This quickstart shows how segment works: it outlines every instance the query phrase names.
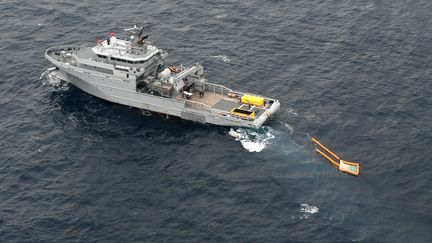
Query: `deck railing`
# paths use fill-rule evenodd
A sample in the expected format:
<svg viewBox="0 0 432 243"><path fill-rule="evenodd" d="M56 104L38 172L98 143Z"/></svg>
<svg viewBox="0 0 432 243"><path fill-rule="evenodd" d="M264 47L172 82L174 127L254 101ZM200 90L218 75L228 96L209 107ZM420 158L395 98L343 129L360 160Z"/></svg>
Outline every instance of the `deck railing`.
<svg viewBox="0 0 432 243"><path fill-rule="evenodd" d="M226 116L230 115L229 116L235 115L227 111L225 111L209 107L209 106L202 103L189 100L186 100L185 103L185 107L188 108L200 111L202 111L217 114ZM241 116L235 116L243 120L247 120L250 121L255 119L253 118L243 117Z"/></svg>
<svg viewBox="0 0 432 243"><path fill-rule="evenodd" d="M232 92L232 90L222 85L214 84L210 83L206 83L206 91L209 91L218 94L226 95L230 92Z"/></svg>
<svg viewBox="0 0 432 243"><path fill-rule="evenodd" d="M189 100L186 100L185 103L186 108L189 108L200 111L210 111L211 108L209 106L202 103Z"/></svg>
<svg viewBox="0 0 432 243"><path fill-rule="evenodd" d="M211 113L224 114L229 114L229 112L213 108L205 104L198 102L189 100L185 100L185 107L188 108L200 111L203 111Z"/></svg>

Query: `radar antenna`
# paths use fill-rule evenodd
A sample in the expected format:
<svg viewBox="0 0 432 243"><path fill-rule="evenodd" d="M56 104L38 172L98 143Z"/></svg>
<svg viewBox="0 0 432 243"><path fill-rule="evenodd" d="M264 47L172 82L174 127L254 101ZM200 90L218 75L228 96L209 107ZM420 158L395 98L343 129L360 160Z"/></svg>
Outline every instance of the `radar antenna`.
<svg viewBox="0 0 432 243"><path fill-rule="evenodd" d="M134 38L133 43L139 45L143 45L145 40L146 39L150 36L148 34L144 36L143 35L144 29L147 25L148 27L148 22L145 22L144 25L140 25L142 26L136 24L131 28L129 28L125 29L125 31L130 33Z"/></svg>

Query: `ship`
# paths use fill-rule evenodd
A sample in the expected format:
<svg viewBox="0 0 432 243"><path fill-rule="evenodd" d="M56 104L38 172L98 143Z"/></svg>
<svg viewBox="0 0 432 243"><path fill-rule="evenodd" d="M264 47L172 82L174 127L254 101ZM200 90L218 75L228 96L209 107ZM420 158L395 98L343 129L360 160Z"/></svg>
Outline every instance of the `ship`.
<svg viewBox="0 0 432 243"><path fill-rule="evenodd" d="M205 76L203 66L198 63L189 66L177 65L166 65L165 60L168 52L158 48L149 41L145 29L145 25L135 25L133 27L125 29L123 34L118 36L115 32L111 32L92 46L78 45L61 45L48 48L45 52L46 59L52 63L58 71L59 78L75 86L89 94L108 101L168 116L178 117L182 119L199 123L233 127L240 127L259 128L271 118L280 108L280 102L276 99L266 97L257 94L236 91L219 84L209 82Z"/></svg>

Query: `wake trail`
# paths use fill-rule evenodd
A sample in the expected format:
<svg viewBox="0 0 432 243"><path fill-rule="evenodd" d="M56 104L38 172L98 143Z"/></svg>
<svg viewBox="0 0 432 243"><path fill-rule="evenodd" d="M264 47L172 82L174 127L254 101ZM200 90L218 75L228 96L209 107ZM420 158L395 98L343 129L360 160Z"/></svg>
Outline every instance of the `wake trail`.
<svg viewBox="0 0 432 243"><path fill-rule="evenodd" d="M235 139L235 141L239 141L244 149L249 152L261 152L268 149L283 152L285 155L295 153L298 155L303 154L306 158L306 154L310 154L305 145L301 143L299 144L295 142L294 136L298 137L298 135L302 136L309 141L310 134L296 131L295 126L286 121L277 120L272 127L268 126L263 126L259 129L245 128L230 128L228 135ZM291 116L301 117L302 116L291 108L287 108L285 111ZM304 120L309 120L310 113L304 115Z"/></svg>

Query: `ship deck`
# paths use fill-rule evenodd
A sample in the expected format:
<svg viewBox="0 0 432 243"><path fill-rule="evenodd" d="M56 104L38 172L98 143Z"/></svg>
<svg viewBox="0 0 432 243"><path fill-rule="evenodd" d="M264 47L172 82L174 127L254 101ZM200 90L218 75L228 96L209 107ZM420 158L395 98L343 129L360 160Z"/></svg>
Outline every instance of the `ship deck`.
<svg viewBox="0 0 432 243"><path fill-rule="evenodd" d="M198 92L193 93L189 100L196 102L202 103L214 109L223 111L227 112L231 112L235 108L246 110L254 111L257 118L266 111L266 107L251 107L248 105L242 103L239 98L232 98L225 95L206 91L204 94L204 97L200 97Z"/></svg>
<svg viewBox="0 0 432 243"><path fill-rule="evenodd" d="M210 92L205 92L203 97L201 97L199 96L199 92L195 92L190 98L190 100L202 103L210 107L214 107L216 105L221 101L230 102L228 103L235 104L240 104L240 100L235 98L231 98L226 95L219 94Z"/></svg>

